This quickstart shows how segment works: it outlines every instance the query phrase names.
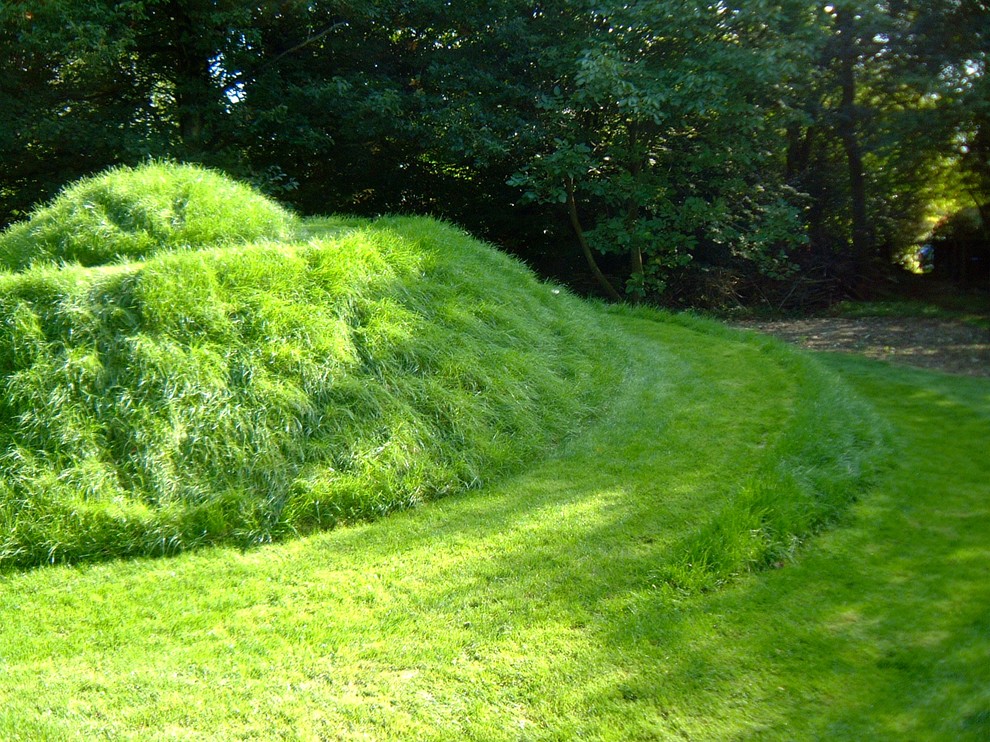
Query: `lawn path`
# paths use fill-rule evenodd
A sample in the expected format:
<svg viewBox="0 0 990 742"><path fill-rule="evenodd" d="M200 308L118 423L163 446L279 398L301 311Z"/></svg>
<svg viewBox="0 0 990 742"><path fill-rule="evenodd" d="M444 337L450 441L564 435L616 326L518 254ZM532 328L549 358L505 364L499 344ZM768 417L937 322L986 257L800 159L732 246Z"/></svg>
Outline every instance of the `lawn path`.
<svg viewBox="0 0 990 742"><path fill-rule="evenodd" d="M717 337L675 324L616 318L636 338L629 374L608 415L539 466L492 489L455 497L381 521L243 553L221 548L175 558L38 570L0 577L0 738L7 739L617 739L846 738L981 739L988 722L988 479L972 461L990 439L988 384L899 371L852 359L828 361L880 405L902 434L902 460L838 528L812 541L796 565L744 579L716 594L674 599L654 587L658 565L675 542L729 497L790 418L795 390L787 374L753 343Z"/></svg>
<svg viewBox="0 0 990 742"><path fill-rule="evenodd" d="M692 607L684 623L693 629L699 656L722 658L722 681L710 690L744 699L742 715L755 711L750 729L739 732L738 738L860 740L990 740L990 381L886 366L859 358L834 356L828 363L877 405L897 429L900 445L895 466L880 486L857 506L843 525L819 537L796 566L754 578ZM698 738L717 738L706 732L706 719L690 727ZM731 658L720 645L727 641L743 649ZM717 632L698 631L708 620L722 624Z"/></svg>

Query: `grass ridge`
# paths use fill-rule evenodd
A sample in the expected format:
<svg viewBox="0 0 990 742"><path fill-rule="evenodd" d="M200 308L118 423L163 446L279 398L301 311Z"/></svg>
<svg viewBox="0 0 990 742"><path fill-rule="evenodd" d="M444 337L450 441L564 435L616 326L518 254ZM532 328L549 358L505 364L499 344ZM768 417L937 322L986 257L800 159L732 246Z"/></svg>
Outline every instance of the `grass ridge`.
<svg viewBox="0 0 990 742"><path fill-rule="evenodd" d="M780 566L792 560L803 542L841 518L851 504L874 484L888 464L893 432L874 407L832 371L809 354L802 353L776 339L741 331L696 316L659 314L659 318L714 337L757 344L769 362L779 364L796 384L790 418L772 444L763 448L755 470L741 481L732 496L710 517L680 539L657 570L656 583L679 594L716 590L742 574ZM649 319L651 309L626 310L621 313Z"/></svg>

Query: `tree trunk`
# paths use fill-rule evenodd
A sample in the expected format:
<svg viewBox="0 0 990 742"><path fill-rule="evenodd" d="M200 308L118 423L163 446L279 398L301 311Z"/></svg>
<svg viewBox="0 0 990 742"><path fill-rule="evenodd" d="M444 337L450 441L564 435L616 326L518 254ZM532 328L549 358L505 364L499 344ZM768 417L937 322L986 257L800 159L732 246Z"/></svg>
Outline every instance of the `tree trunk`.
<svg viewBox="0 0 990 742"><path fill-rule="evenodd" d="M170 42L172 71L175 88L176 120L182 145L186 152L194 156L209 146L211 124L219 109L218 93L211 76L211 57L216 53L212 45L213 29L203 25L203 18L197 18L186 4L178 2L168 4L169 14L173 19Z"/></svg>
<svg viewBox="0 0 990 742"><path fill-rule="evenodd" d="M642 255L642 251L638 245L634 245L630 251L630 265L631 273L635 276L641 276L644 272L644 264Z"/></svg>
<svg viewBox="0 0 990 742"><path fill-rule="evenodd" d="M640 206L634 191L628 200L626 211L625 222L626 231L631 237L629 264L631 274L641 287L645 284L644 268L642 248L636 236L636 225L639 219ZM639 149L639 130L635 122L628 122L627 127L630 160L628 169L634 183L637 182L643 166L643 156ZM636 293L633 297L634 301L638 300L640 294Z"/></svg>
<svg viewBox="0 0 990 742"><path fill-rule="evenodd" d="M567 179L565 183L568 213L579 244L590 268L594 276L610 298L618 302L622 302L622 297L599 268L581 225L577 210L573 184L573 180Z"/></svg>
<svg viewBox="0 0 990 742"><path fill-rule="evenodd" d="M853 21L847 10L836 8L836 21L839 38L838 58L841 99L838 111L838 133L846 156L850 191L850 201L852 221L852 246L855 260L861 274L865 273L872 261L873 245L867 210L865 173L863 168L862 153L857 132L858 116L856 105L856 84L854 68L858 57L854 37Z"/></svg>
<svg viewBox="0 0 990 742"><path fill-rule="evenodd" d="M800 188L803 183L809 166L816 130L813 124L802 131L802 126L795 124L788 128L788 145L785 168L785 183Z"/></svg>

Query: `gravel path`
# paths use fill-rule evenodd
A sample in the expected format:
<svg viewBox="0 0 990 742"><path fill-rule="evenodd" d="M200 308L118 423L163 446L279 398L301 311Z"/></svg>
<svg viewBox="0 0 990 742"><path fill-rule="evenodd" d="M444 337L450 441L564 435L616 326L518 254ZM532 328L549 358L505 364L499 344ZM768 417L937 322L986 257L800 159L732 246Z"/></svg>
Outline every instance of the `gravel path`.
<svg viewBox="0 0 990 742"><path fill-rule="evenodd" d="M736 326L767 333L811 350L861 353L868 357L956 374L990 377L990 330L947 320L916 318L805 318L796 320L752 321L735 322Z"/></svg>

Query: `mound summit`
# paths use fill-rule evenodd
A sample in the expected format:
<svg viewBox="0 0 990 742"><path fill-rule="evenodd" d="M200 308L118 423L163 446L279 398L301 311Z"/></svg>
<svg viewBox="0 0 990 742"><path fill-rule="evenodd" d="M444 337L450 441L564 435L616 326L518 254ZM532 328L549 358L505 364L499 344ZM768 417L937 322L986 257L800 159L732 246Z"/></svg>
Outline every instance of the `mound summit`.
<svg viewBox="0 0 990 742"><path fill-rule="evenodd" d="M448 225L424 218L302 220L245 186L198 167L159 164L113 171L79 183L0 236L0 380L0 567L172 553L209 543L253 544L370 517L483 483L549 449L594 410L618 372L598 311L564 292L541 283L520 263Z"/></svg>

